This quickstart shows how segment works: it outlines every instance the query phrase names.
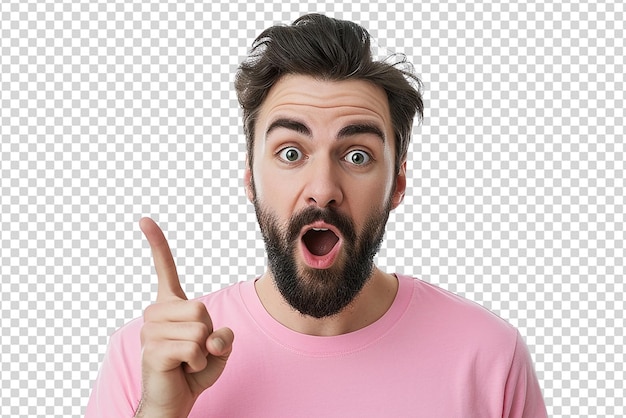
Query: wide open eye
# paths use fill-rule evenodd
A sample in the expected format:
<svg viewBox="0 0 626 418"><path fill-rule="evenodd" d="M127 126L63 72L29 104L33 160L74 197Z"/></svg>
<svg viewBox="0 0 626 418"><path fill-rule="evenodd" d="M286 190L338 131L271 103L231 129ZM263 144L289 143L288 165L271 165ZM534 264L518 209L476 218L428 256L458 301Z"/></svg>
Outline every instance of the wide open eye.
<svg viewBox="0 0 626 418"><path fill-rule="evenodd" d="M359 150L350 151L344 158L348 162L355 165L360 166L365 165L371 161L370 155L364 151Z"/></svg>
<svg viewBox="0 0 626 418"><path fill-rule="evenodd" d="M294 147L286 147L279 152L278 155L283 161L290 162L296 162L302 159L303 155L301 151L298 149Z"/></svg>

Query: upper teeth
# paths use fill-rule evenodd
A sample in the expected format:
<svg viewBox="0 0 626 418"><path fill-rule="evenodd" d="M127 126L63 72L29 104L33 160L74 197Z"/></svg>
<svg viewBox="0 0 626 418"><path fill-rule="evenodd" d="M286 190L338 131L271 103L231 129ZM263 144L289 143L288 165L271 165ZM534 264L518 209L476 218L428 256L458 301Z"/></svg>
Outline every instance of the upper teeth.
<svg viewBox="0 0 626 418"><path fill-rule="evenodd" d="M328 231L328 229L326 228L311 228L315 231Z"/></svg>

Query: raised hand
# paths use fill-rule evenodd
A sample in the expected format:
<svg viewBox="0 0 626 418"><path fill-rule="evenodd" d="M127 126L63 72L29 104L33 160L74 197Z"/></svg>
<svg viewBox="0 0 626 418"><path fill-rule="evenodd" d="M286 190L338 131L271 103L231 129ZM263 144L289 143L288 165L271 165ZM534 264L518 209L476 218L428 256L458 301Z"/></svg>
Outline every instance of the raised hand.
<svg viewBox="0 0 626 418"><path fill-rule="evenodd" d="M230 329L224 328L214 331L210 315L202 302L188 300L180 284L172 254L164 234L151 218L142 218L139 225L151 247L158 280L157 300L144 311L144 324L141 331L142 353L142 374L143 396L135 417L180 417L187 416L199 395L220 377L231 351L234 336Z"/></svg>

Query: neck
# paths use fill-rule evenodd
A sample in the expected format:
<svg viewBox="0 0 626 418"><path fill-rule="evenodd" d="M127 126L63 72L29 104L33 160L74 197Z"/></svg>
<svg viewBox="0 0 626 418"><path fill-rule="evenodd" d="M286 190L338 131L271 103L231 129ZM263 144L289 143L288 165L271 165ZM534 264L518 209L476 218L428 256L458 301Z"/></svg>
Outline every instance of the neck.
<svg viewBox="0 0 626 418"><path fill-rule="evenodd" d="M323 318L316 318L299 313L286 302L275 285L273 277L268 270L255 284L257 293L264 307L271 316L283 325L295 331L309 335L328 336L340 335L358 330L367 326L378 320L388 310L396 296L398 285L397 278L374 267L372 275L351 304L335 315Z"/></svg>

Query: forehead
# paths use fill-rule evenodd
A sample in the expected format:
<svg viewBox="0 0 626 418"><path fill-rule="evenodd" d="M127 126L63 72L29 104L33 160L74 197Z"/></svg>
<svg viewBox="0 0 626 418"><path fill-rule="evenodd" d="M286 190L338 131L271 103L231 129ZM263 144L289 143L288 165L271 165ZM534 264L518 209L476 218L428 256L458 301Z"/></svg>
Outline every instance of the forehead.
<svg viewBox="0 0 626 418"><path fill-rule="evenodd" d="M327 122L331 119L358 118L382 124L385 130L391 130L391 120L388 100L384 89L370 82L362 80L347 80L335 81L321 80L310 76L300 75L285 75L270 90L260 109L257 128L267 124L276 117L293 114L306 118L319 116Z"/></svg>

